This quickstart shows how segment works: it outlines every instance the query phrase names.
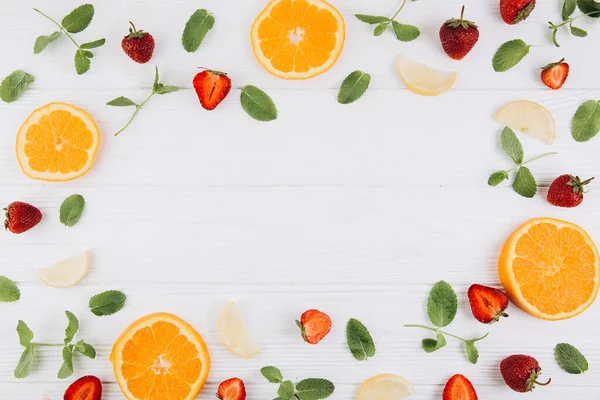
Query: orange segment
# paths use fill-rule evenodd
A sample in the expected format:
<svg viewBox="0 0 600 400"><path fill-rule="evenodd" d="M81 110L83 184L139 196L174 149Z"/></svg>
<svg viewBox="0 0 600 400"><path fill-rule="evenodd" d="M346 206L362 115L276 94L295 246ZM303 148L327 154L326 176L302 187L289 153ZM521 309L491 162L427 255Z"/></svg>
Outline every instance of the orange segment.
<svg viewBox="0 0 600 400"><path fill-rule="evenodd" d="M549 218L539 218L528 221L516 230L507 240L502 250L499 260L499 278L514 303L530 314L543 319L554 320L571 318L581 313L593 303L598 293L600 282L600 259L597 248L590 236L581 228L573 223Z"/></svg>
<svg viewBox="0 0 600 400"><path fill-rule="evenodd" d="M86 174L92 165L99 146L100 136L98 128L90 115L81 109L69 104L55 102L46 105L34 111L26 120L20 128L17 135L16 148L17 159L24 173L31 178L48 181L68 181Z"/></svg>
<svg viewBox="0 0 600 400"><path fill-rule="evenodd" d="M174 315L166 313L157 313L141 318L130 325L115 342L110 356L116 379L125 397L129 400L190 400L195 399L207 379L210 369L210 357L204 340L189 324Z"/></svg>
<svg viewBox="0 0 600 400"><path fill-rule="evenodd" d="M285 79L307 79L323 73L333 66L337 60L343 48L345 37L345 23L339 11L324 0L272 0L254 21L251 31L251 42L254 53L258 61L267 71L276 76Z"/></svg>

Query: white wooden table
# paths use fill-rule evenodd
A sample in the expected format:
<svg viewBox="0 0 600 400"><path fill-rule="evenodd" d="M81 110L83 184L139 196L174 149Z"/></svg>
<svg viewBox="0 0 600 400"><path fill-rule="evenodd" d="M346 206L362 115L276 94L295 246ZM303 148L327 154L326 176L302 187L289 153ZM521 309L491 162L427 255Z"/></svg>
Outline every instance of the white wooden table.
<svg viewBox="0 0 600 400"><path fill-rule="evenodd" d="M600 175L600 138L581 145L570 138L569 121L580 102L600 97L598 21L586 20L581 26L593 28L588 38L573 38L561 32L561 49L551 46L546 21L560 21L560 0L540 1L529 20L515 27L504 24L497 13L498 1L465 0L467 17L480 24L481 40L463 62L455 62L444 56L437 34L442 21L460 15L460 0L410 2L398 20L420 26L423 36L411 43L399 43L390 32L376 39L368 26L353 18L354 13L392 15L398 0L334 0L347 22L347 41L340 60L328 73L308 81L289 82L273 78L256 63L249 44L249 26L266 1L96 0L96 14L90 28L77 36L83 41L106 37L106 46L96 50L90 72L77 77L73 65L74 46L63 37L39 56L31 51L36 36L53 32L53 25L31 10L34 6L59 19L82 2L74 0L1 0L0 9L0 77L22 68L37 78L19 102L0 105L0 205L20 199L41 207L44 222L25 235L0 234L0 274L16 280L23 294L20 302L0 305L0 399L60 399L69 382L55 378L61 362L57 349L42 350L31 377L19 382L12 374L21 351L15 330L18 318L26 321L41 341L61 341L66 321L63 310L71 310L81 319L81 336L97 347L97 360L76 359L74 377L94 373L104 381L104 399L122 399L107 356L116 337L135 318L161 310L175 313L192 323L207 340L214 366L199 399L212 399L219 381L236 375L246 381L249 400L276 398L276 387L259 376L261 366L278 365L287 378L326 377L337 385L332 399L351 400L362 380L382 372L400 374L414 383L420 399L439 399L447 377L460 372L472 380L482 400L525 399L505 386L497 368L501 359L516 352L536 356L552 384L526 396L529 400L600 399L600 304L572 320L554 323L537 320L510 306L510 318L490 327L477 323L470 314L465 291L472 282L499 286L495 262L505 238L519 224L532 217L549 216L577 222L600 241L600 188L594 183L582 206L572 210L553 208L544 200L548 184L559 174ZM97 121L103 134L98 160L89 175L69 183L40 183L23 176L13 154L16 130L32 110L51 101L66 101L87 109ZM527 157L554 150L560 154L532 163L532 170L542 187L535 199L522 199L507 186L492 189L485 184L490 173L512 163L497 147L501 126L492 119L498 107L520 98L544 104L557 118L558 138L551 147L521 135ZM426 332L402 327L406 323L426 323L425 302L430 286L441 278L451 283L459 295L460 311L449 331L470 337L492 332L480 345L480 364L472 366L456 340L435 354L424 354L419 345ZM403 53L441 68L460 70L455 88L436 98L420 97L406 90L395 73L396 57ZM262 352L251 361L240 360L225 350L217 338L217 314L231 300L237 301L262 344ZM63 290L50 288L36 278L35 270L86 249L93 254L92 270L78 286ZM190 83L199 65L227 71L235 85L228 98L211 114L201 109ZM157 64L164 83L184 87L183 91L152 99L127 131L116 139L111 135L128 120L131 110L104 106L119 94L140 101L148 92ZM270 94L280 111L277 121L263 124L250 119L239 105L240 87L252 83ZM334 318L332 333L314 348L301 342L294 320L307 308L320 308ZM153 34L158 44L152 61L144 66L131 62L119 47L130 21ZM189 55L181 48L180 37L187 18L197 8L208 8L217 21L198 52ZM377 355L365 363L354 360L346 347L344 329L350 316L367 324L377 344ZM516 37L534 45L529 56L514 69L501 75L492 71L491 58L499 44ZM574 344L588 357L591 371L578 377L564 373L554 361L553 348L559 341ZM371 88L361 100L345 107L335 101L342 79L356 68L372 74ZM121 289L129 296L125 309L111 317L97 318L86 309L89 296L110 289ZM564 88L554 93L539 82L539 67L565 56L572 71ZM57 219L61 200L74 192L86 196L85 214L76 228L64 228Z"/></svg>

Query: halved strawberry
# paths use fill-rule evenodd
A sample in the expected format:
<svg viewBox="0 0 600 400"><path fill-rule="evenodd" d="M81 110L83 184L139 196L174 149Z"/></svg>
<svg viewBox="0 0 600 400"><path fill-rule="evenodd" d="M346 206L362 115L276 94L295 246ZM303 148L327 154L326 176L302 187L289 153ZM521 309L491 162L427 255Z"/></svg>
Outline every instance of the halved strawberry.
<svg viewBox="0 0 600 400"><path fill-rule="evenodd" d="M218 388L217 395L218 399L223 400L246 400L246 394L244 382L238 378L232 378L222 382Z"/></svg>
<svg viewBox="0 0 600 400"><path fill-rule="evenodd" d="M500 290L493 288L477 284L472 284L468 291L468 297L473 315L479 322L490 324L496 322L502 317L508 317L505 311L508 306L509 300L506 294Z"/></svg>
<svg viewBox="0 0 600 400"><path fill-rule="evenodd" d="M477 400L478 397L472 384L464 375L456 374L449 379L444 389L443 394L443 400Z"/></svg>
<svg viewBox="0 0 600 400"><path fill-rule="evenodd" d="M231 79L223 72L206 69L200 73L196 74L193 80L193 85L203 108L207 110L214 110L230 92L231 86Z"/></svg>
<svg viewBox="0 0 600 400"><path fill-rule="evenodd" d="M83 376L71 384L67 389L64 395L64 400L101 400L102 394L102 385L100 379L94 376Z"/></svg>
<svg viewBox="0 0 600 400"><path fill-rule="evenodd" d="M570 68L563 58L559 61L554 63L549 64L542 68L541 77L542 80L545 85L554 90L557 90L561 88L565 82L568 76Z"/></svg>
<svg viewBox="0 0 600 400"><path fill-rule="evenodd" d="M312 344L317 344L330 332L332 324L331 318L327 314L315 309L310 309L302 314L300 321L296 320L296 323L301 330L302 336L307 343Z"/></svg>

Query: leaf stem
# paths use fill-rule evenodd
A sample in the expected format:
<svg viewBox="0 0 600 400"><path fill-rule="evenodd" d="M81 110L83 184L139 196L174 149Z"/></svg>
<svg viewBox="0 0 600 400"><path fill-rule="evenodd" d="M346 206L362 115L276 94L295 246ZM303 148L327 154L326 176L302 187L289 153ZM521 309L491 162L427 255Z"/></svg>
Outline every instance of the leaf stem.
<svg viewBox="0 0 600 400"><path fill-rule="evenodd" d="M61 31L72 41L79 50L81 50L80 46L67 31L63 28L61 24L60 24L56 21L36 8L32 9L37 12L52 22L57 26L58 26Z"/></svg>
<svg viewBox="0 0 600 400"><path fill-rule="evenodd" d="M58 346L62 347L65 345L63 344L57 344L45 343L31 342L30 344L34 346L54 346L58 347Z"/></svg>
<svg viewBox="0 0 600 400"><path fill-rule="evenodd" d="M420 328L429 330L438 333L449 336L464 342L466 343L471 342L476 342L481 340L485 338L489 335L489 332L487 333L483 336L475 339L469 340L464 339L460 337L445 331L443 331L438 328L415 324L406 324L408 325L404 325L404 327L415 328Z"/></svg>
<svg viewBox="0 0 600 400"><path fill-rule="evenodd" d="M139 112L142 108L155 93L153 89L153 92L140 104L136 104L135 107L135 111L129 120L124 127L123 127L113 135L116 137L121 133L128 128Z"/></svg>
<svg viewBox="0 0 600 400"><path fill-rule="evenodd" d="M542 158L550 155L554 155L559 154L556 152L549 152L533 158L529 160L522 163L521 164L521 165L525 165L534 161L538 160Z"/></svg>
<svg viewBox="0 0 600 400"><path fill-rule="evenodd" d="M407 2L407 0L403 0L402 4L401 5L397 11L396 10L395 14L389 19L394 20L397 16L402 10L403 9Z"/></svg>

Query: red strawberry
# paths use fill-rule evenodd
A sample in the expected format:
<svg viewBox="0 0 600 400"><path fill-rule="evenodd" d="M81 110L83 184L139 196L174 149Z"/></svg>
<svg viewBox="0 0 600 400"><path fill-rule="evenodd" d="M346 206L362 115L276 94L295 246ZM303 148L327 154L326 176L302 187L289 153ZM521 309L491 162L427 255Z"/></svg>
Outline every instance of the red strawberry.
<svg viewBox="0 0 600 400"><path fill-rule="evenodd" d="M100 379L94 376L83 376L71 384L67 389L64 395L64 400L101 400L102 394L102 385Z"/></svg>
<svg viewBox="0 0 600 400"><path fill-rule="evenodd" d="M507 385L516 392L528 392L533 390L536 384L543 386L547 385L551 382L551 378L545 383L540 383L537 380L541 373L541 369L536 359L526 355L512 355L501 361L500 368L501 373Z"/></svg>
<svg viewBox="0 0 600 400"><path fill-rule="evenodd" d="M295 321L302 331L302 336L307 343L312 344L317 344L330 332L332 324L331 318L326 314L314 308L303 313L300 321Z"/></svg>
<svg viewBox="0 0 600 400"><path fill-rule="evenodd" d="M511 25L516 24L524 20L528 17L535 7L536 0L500 0L500 13L502 18L506 23Z"/></svg>
<svg viewBox="0 0 600 400"><path fill-rule="evenodd" d="M468 296L473 316L479 321L483 323L490 324L496 322L502 317L508 317L505 311L508 306L509 300L506 294L500 290L493 288L477 284L470 285L468 292Z"/></svg>
<svg viewBox="0 0 600 400"><path fill-rule="evenodd" d="M557 90L561 88L565 82L568 76L570 68L569 64L565 63L564 58L557 62L549 64L542 68L541 77L543 83L550 88L554 90Z"/></svg>
<svg viewBox="0 0 600 400"><path fill-rule="evenodd" d="M591 182L595 178L591 178L583 181L577 176L565 174L560 176L554 180L549 189L547 197L548 202L554 206L571 208L579 205L582 203L584 195L584 186Z"/></svg>
<svg viewBox="0 0 600 400"><path fill-rule="evenodd" d="M449 379L443 391L443 400L477 400L478 397L472 384L464 375L456 374Z"/></svg>
<svg viewBox="0 0 600 400"><path fill-rule="evenodd" d="M149 61L152 57L155 46L155 42L153 36L149 33L145 32L141 30L137 30L132 22L130 22L131 26L129 30L129 34L123 38L121 44L124 51L135 62L143 64Z"/></svg>
<svg viewBox="0 0 600 400"><path fill-rule="evenodd" d="M449 57L455 60L461 60L468 54L477 42L479 38L479 31L477 25L470 21L463 19L464 9L464 5L461 11L461 15L459 19L450 19L445 22L440 29L439 34L443 49Z"/></svg>
<svg viewBox="0 0 600 400"><path fill-rule="evenodd" d="M22 202L12 202L6 209L6 219L4 225L6 229L15 234L20 234L27 231L32 228L40 222L42 218L42 215L39 209L29 204Z"/></svg>
<svg viewBox="0 0 600 400"><path fill-rule="evenodd" d="M195 75L193 82L193 86L195 89L201 104L206 110L213 110L220 104L230 91L231 87L231 79L223 72L205 69L205 70Z"/></svg>
<svg viewBox="0 0 600 400"><path fill-rule="evenodd" d="M224 381L219 385L217 395L218 399L223 400L246 400L246 394L244 382L238 378L232 378Z"/></svg>

